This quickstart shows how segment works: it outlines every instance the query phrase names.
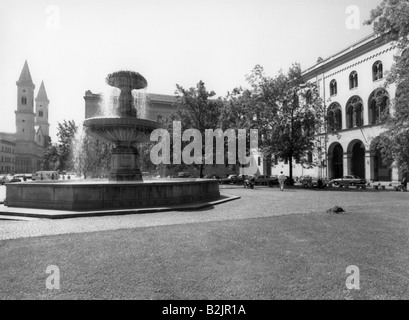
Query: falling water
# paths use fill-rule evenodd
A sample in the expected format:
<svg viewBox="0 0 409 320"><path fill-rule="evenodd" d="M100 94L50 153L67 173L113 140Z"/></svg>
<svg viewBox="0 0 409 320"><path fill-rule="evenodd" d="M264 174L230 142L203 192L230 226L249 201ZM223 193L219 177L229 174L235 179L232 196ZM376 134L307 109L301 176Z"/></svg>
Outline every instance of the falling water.
<svg viewBox="0 0 409 320"><path fill-rule="evenodd" d="M146 117L146 96L147 96L146 92L146 88L139 90L133 90L132 93L134 100L134 107L136 108L137 114L137 118L140 118L145 119Z"/></svg>
<svg viewBox="0 0 409 320"><path fill-rule="evenodd" d="M118 106L118 99L121 91L119 88L113 87L107 87L100 95L99 108L99 112L98 116L105 117L118 117L119 115L117 114Z"/></svg>
<svg viewBox="0 0 409 320"><path fill-rule="evenodd" d="M72 145L72 152L74 167L74 171L78 174L82 175L83 157L84 153L83 149L84 145L83 145L85 134L86 136L86 134L83 126L81 122L78 126Z"/></svg>

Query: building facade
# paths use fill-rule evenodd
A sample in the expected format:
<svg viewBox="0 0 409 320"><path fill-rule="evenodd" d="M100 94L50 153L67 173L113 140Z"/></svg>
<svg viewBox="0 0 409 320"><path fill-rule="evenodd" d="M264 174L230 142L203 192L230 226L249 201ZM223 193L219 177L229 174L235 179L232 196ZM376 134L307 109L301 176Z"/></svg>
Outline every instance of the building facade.
<svg viewBox="0 0 409 320"><path fill-rule="evenodd" d="M309 155L308 165L295 164L293 168L293 176L309 175L331 179L340 177L344 175L356 175L369 181L396 181L400 178L400 174L394 166L390 167L383 165L379 150L371 148L372 141L384 130L381 118L383 111L389 112L389 105L395 94L395 85L385 87L385 73L392 68L397 50L393 44L375 35L371 35L348 48L318 63L301 74L306 82L315 82L318 88L324 104L327 119L325 132L317 137L316 150ZM288 164L280 162L272 165L272 174L277 174L280 170L288 174Z"/></svg>
<svg viewBox="0 0 409 320"><path fill-rule="evenodd" d="M8 150L12 150L12 155L4 155L3 158L11 159L12 164L0 164L0 170L3 166L2 173L33 173L40 170L42 162L44 150L50 142L48 115L49 102L43 81L35 99L34 96L35 85L32 80L27 60L24 65L17 83L17 107L15 113L16 133L0 133L2 144Z"/></svg>
<svg viewBox="0 0 409 320"><path fill-rule="evenodd" d="M0 133L0 174L10 174L14 172L15 172L16 158L15 150L16 144L11 138L11 137L6 134L2 133Z"/></svg>
<svg viewBox="0 0 409 320"><path fill-rule="evenodd" d="M147 94L141 93L140 97L138 97L142 100L143 108L144 118L154 121L160 121L168 117L172 113L176 110L174 104L176 101L176 96L159 94L145 93ZM85 105L85 119L93 117L100 116L104 114L104 110L101 110L102 100L102 95L93 93L89 90L87 90L84 95ZM113 103L116 104L115 97Z"/></svg>

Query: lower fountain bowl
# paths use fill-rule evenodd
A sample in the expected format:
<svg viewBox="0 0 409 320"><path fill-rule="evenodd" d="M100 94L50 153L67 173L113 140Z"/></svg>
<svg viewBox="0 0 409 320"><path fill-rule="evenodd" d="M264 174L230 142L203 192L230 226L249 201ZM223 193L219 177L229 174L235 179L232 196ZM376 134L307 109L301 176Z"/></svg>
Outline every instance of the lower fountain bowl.
<svg viewBox="0 0 409 320"><path fill-rule="evenodd" d="M217 180L192 179L180 179L180 181L156 181L140 183L136 182L83 181L79 182L58 181L52 182L32 182L7 184L5 205L10 207L62 210L83 211L119 209L133 209L159 207L211 201L220 199L219 184Z"/></svg>

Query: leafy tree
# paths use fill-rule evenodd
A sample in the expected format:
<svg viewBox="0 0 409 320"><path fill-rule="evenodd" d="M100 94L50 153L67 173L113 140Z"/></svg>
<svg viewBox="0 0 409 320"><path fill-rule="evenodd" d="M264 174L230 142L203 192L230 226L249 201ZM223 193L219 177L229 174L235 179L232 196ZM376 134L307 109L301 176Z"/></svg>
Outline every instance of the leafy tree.
<svg viewBox="0 0 409 320"><path fill-rule="evenodd" d="M268 156L273 154L282 159L288 159L290 171L290 178L292 178L293 159L300 160L304 158L308 152L314 149L316 135L319 131L322 125L323 111L323 105L315 84L311 83L304 83L301 74L301 68L299 64L294 64L289 70L287 75L280 71L278 75L274 77L269 77L265 75L262 67L257 65L247 79L252 88L252 108L251 112L253 127L258 127L259 131L261 149L264 154Z"/></svg>
<svg viewBox="0 0 409 320"><path fill-rule="evenodd" d="M84 175L84 178L96 178L107 177L109 173L112 149L112 145L95 139L83 132L76 141L74 145L74 170L79 176Z"/></svg>
<svg viewBox="0 0 409 320"><path fill-rule="evenodd" d="M395 161L399 169L403 172L409 172L409 104L409 50L407 50L409 43L409 0L383 0L381 4L371 12L370 19L364 23L373 26L375 33L391 41L396 44L398 51L394 58L395 61L393 66L387 74L386 81L386 86L394 84L396 87L396 92L391 104L393 108L393 112L386 110L383 115L386 130L372 143L372 147L380 150L384 163L390 165Z"/></svg>
<svg viewBox="0 0 409 320"><path fill-rule="evenodd" d="M44 170L48 170L53 171L58 170L59 164L59 156L58 147L55 145L50 144L44 151L43 160L43 164L42 162L43 168Z"/></svg>
<svg viewBox="0 0 409 320"><path fill-rule="evenodd" d="M246 129L246 156L251 155L250 144L250 129L258 129L258 125L254 122L252 117L254 108L253 103L253 94L251 90L239 87L234 89L228 93L224 101L221 118L221 127L223 131L230 128L237 129ZM228 141L225 141L225 163L227 166L228 160ZM236 153L235 158L239 159L238 146L236 143ZM238 135L236 132L236 140L238 140Z"/></svg>
<svg viewBox="0 0 409 320"><path fill-rule="evenodd" d="M182 132L188 129L196 129L202 134L202 155L205 155L205 129L214 129L219 127L221 112L223 105L223 100L219 98L217 99L212 99L215 95L214 91L208 92L203 81L199 81L195 88L185 89L181 85L176 85L177 89L175 93L178 98L176 104L177 110L171 120L177 120L181 121L182 128ZM201 178L203 175L204 157L202 157L202 161L199 165L199 174ZM188 144L189 142L182 143L182 150L184 145Z"/></svg>
<svg viewBox="0 0 409 320"><path fill-rule="evenodd" d="M73 144L78 128L73 120L68 121L64 120L62 123L58 123L58 130L57 135L59 139L58 150L59 159L58 170L63 171L72 171L74 167L73 156Z"/></svg>

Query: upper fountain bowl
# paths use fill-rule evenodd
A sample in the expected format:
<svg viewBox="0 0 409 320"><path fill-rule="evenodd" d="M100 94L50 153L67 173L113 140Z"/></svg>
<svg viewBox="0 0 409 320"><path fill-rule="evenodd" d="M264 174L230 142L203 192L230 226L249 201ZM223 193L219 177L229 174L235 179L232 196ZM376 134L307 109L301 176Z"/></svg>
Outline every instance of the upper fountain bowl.
<svg viewBox="0 0 409 320"><path fill-rule="evenodd" d="M145 78L140 74L138 72L128 71L123 70L121 71L116 72L109 74L106 78L106 83L113 87L122 88L127 87L132 90L135 89L142 89L147 87L147 82Z"/></svg>

